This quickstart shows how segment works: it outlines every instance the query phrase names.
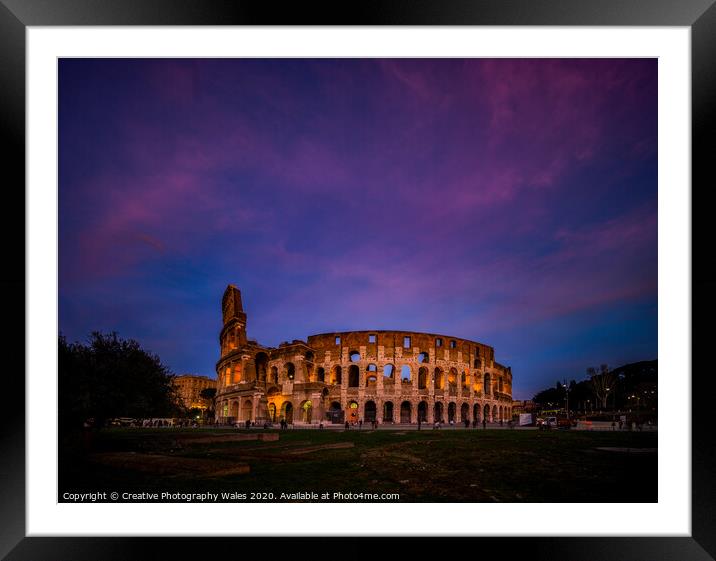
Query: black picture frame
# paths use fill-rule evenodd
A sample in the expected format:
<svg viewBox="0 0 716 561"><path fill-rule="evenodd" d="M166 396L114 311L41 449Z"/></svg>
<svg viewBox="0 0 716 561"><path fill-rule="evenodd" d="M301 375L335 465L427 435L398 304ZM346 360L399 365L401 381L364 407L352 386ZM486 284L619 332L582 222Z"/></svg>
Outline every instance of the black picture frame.
<svg viewBox="0 0 716 561"><path fill-rule="evenodd" d="M462 538L465 548L478 548L482 556L498 549L501 558L591 560L707 560L716 558L716 453L716 443L709 420L713 381L707 363L708 321L716 308L716 281L706 253L709 244L707 189L716 185L708 134L716 129L716 0L462 0L454 1L414 0L290 3L281 6L269 1L181 0L0 0L0 122L3 138L3 196L4 265L1 279L5 311L4 326L6 416L0 424L2 455L0 466L0 556L8 560L122 560L144 558L160 547L164 558L190 558L238 555L236 541L226 538L25 537L25 416L24 381L25 304L33 296L25 292L25 244L11 243L25 227L25 34L27 26L128 25L450 25L683 26L691 29L692 143L692 365L692 533L690 537L538 537ZM662 384L686 383L689 372L685 361L685 372L662 372ZM259 538L240 538L243 552L257 551ZM284 538L279 547L291 552L300 538ZM325 538L320 549L333 549L336 538ZM423 548L423 539L411 538L410 544ZM671 422L666 413L663 422Z"/></svg>

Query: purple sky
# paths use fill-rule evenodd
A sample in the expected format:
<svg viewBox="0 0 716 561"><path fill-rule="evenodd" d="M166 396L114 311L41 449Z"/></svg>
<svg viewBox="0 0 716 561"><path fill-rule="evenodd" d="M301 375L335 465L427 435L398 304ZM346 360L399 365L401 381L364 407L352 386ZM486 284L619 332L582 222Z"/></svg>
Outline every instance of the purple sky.
<svg viewBox="0 0 716 561"><path fill-rule="evenodd" d="M158 354L174 372L214 375L221 318L220 299L229 282L242 289L250 336L267 345L333 330L393 329L438 332L494 345L496 360L513 368L515 398L524 399L559 379L583 379L587 367L607 363L613 366L657 357L657 60L507 59L180 60L62 59L59 65L59 275L60 331L71 340L84 340L92 330L114 330Z"/></svg>

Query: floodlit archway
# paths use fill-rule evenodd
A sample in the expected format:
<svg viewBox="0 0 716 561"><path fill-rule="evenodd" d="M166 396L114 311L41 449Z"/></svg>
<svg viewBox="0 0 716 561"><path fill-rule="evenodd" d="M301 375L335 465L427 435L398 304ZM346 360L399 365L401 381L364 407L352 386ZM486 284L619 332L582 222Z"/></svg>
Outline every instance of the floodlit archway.
<svg viewBox="0 0 716 561"><path fill-rule="evenodd" d="M491 421L490 408L488 404L485 404L483 414L483 420L489 422Z"/></svg>
<svg viewBox="0 0 716 561"><path fill-rule="evenodd" d="M293 424L293 404L289 401L287 401L282 404L281 409L281 417L289 423Z"/></svg>
<svg viewBox="0 0 716 561"><path fill-rule="evenodd" d="M460 421L462 422L469 421L469 406L467 403L463 403L461 407L460 417Z"/></svg>
<svg viewBox="0 0 716 561"><path fill-rule="evenodd" d="M444 376L443 371L439 368L435 368L434 373L434 382L436 390L444 390Z"/></svg>
<svg viewBox="0 0 716 561"><path fill-rule="evenodd" d="M312 423L312 408L313 408L311 400L305 400L301 405L301 418L302 422L307 423Z"/></svg>
<svg viewBox="0 0 716 561"><path fill-rule="evenodd" d="M479 421L480 419L480 405L476 402L473 406L473 420L475 420Z"/></svg>

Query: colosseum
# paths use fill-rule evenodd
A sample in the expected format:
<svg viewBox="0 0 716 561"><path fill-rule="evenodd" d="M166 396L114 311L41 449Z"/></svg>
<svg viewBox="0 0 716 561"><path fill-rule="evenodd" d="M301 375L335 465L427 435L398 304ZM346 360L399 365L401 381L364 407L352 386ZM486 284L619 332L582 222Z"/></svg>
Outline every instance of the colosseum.
<svg viewBox="0 0 716 561"><path fill-rule="evenodd" d="M263 346L246 338L246 315L243 309L240 290L229 284L222 299L223 324L220 334L221 356L216 366L218 382L216 401L217 420L224 425L249 420L259 423L283 420L297 426L324 423L367 422L376 421L382 424L481 421L493 422L511 418L512 394L512 370L494 361L494 349L486 344L444 335L401 331L358 331L327 333L308 336L307 341L296 340L282 343L276 348Z"/></svg>

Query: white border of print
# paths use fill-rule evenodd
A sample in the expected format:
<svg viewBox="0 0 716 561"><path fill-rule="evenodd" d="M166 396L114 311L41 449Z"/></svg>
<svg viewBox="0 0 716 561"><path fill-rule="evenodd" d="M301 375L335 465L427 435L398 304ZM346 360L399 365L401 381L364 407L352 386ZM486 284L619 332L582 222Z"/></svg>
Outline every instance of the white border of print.
<svg viewBox="0 0 716 561"><path fill-rule="evenodd" d="M588 513L576 503L500 504L468 503L431 504L429 510L409 504L332 504L326 517L326 503L281 504L283 524L266 523L276 514L276 503L77 504L57 503L57 387L56 376L57 314L57 57L614 57L659 57L659 193L659 360L661 373L691 371L690 147L690 28L512 27L311 27L132 27L28 27L27 88L27 203L28 279L27 292L27 535L302 535L490 535L559 536L596 535L691 536L691 477L690 376L682 383L669 385L668 398L669 417L680 421L659 426L659 466L658 503L589 504ZM661 409L666 392L660 392ZM346 519L361 521L348 526Z"/></svg>

